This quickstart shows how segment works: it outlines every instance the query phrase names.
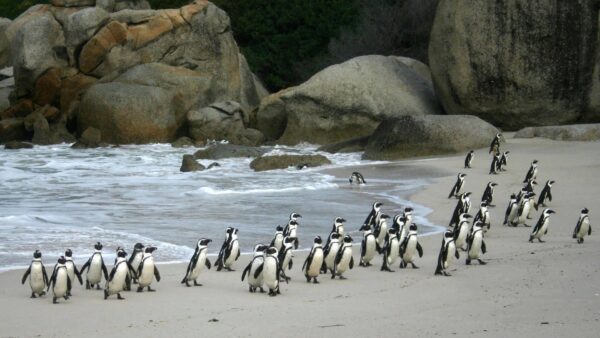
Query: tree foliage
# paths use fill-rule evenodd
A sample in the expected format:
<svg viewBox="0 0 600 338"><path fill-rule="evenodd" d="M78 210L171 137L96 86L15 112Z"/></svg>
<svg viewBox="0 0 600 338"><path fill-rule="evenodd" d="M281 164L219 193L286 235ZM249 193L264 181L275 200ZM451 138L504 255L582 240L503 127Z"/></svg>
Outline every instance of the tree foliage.
<svg viewBox="0 0 600 338"><path fill-rule="evenodd" d="M0 0L0 17L4 17L12 19L16 18L19 15L30 7L37 4L48 3L48 0Z"/></svg>

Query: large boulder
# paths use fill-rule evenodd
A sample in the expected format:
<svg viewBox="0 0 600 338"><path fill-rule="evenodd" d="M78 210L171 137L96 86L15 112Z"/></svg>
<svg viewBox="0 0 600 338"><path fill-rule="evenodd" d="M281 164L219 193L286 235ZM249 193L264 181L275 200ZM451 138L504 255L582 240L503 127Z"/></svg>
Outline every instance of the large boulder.
<svg viewBox="0 0 600 338"><path fill-rule="evenodd" d="M93 6L96 4L96 0L50 0L50 2L53 6L62 7L78 7L89 6Z"/></svg>
<svg viewBox="0 0 600 338"><path fill-rule="evenodd" d="M526 125L553 125L577 120L585 110L596 56L598 25L598 9L596 0L574 0L570 1L542 0L535 1L525 0L474 1L466 0L441 0L438 6L429 46L429 61L437 94L447 112L451 114L469 114L476 115L502 128L513 130Z"/></svg>
<svg viewBox="0 0 600 338"><path fill-rule="evenodd" d="M587 113L584 117L584 120L596 122L600 122L600 12L598 18L598 36L596 44L596 59L593 73L592 78L592 84L588 96L588 105Z"/></svg>
<svg viewBox="0 0 600 338"><path fill-rule="evenodd" d="M6 18L0 18L0 69L11 66L12 65L11 61L10 52L10 42L6 36L5 31L12 21Z"/></svg>
<svg viewBox="0 0 600 338"><path fill-rule="evenodd" d="M222 144L220 143L209 146L208 148L197 151L193 156L197 159L223 159L227 158L252 157L257 157L261 156L267 152L267 150L262 148L238 145L228 144Z"/></svg>
<svg viewBox="0 0 600 338"><path fill-rule="evenodd" d="M370 138L362 159L373 160L395 160L410 157L436 155L463 152L470 149L486 147L494 136L499 132L495 127L475 116L448 115L406 116L383 121Z"/></svg>
<svg viewBox="0 0 600 338"><path fill-rule="evenodd" d="M10 105L10 101L9 97L14 88L14 79L12 76L12 68L6 68L0 70L0 113L7 109Z"/></svg>
<svg viewBox="0 0 600 338"><path fill-rule="evenodd" d="M396 57L389 57L372 55L354 58L341 64L328 67L301 85L273 95L264 99L257 114L257 126L266 136L279 137L279 142L286 144L295 144L301 142L308 142L320 144L326 144L371 134L383 119L407 115L415 115L438 114L442 112L435 96L430 81ZM284 126L285 130L276 131L269 128L263 129L265 125L272 126L271 119L278 126Z"/></svg>
<svg viewBox="0 0 600 338"><path fill-rule="evenodd" d="M251 168L256 171L263 171L279 169L285 169L291 167L301 169L305 167L315 167L327 164L331 164L331 161L322 155L295 155L283 154L285 155L263 156L257 158L250 163Z"/></svg>
<svg viewBox="0 0 600 338"><path fill-rule="evenodd" d="M555 140L568 141L596 141L600 140L600 124L578 124L574 125L555 126L537 127L529 127L521 129L515 134L514 138L526 138L541 137Z"/></svg>
<svg viewBox="0 0 600 338"><path fill-rule="evenodd" d="M184 155L182 160L182 164L180 168L181 173L182 172L191 172L204 170L205 168L203 165L197 162L193 155Z"/></svg>
<svg viewBox="0 0 600 338"><path fill-rule="evenodd" d="M11 141L21 141L26 140L30 137L30 133L27 132L24 126L23 118L8 118L0 120L0 143L5 143Z"/></svg>

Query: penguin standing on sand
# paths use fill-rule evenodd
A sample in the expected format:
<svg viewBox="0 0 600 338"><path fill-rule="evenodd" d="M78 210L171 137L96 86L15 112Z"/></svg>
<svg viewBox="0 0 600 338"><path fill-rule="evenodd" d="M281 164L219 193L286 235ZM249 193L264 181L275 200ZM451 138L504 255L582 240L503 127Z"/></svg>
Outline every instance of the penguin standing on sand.
<svg viewBox="0 0 600 338"><path fill-rule="evenodd" d="M526 174L525 178L522 183L526 183L531 180L535 180L537 178L538 168L538 161L536 160L534 160L531 164L529 169L527 173Z"/></svg>
<svg viewBox="0 0 600 338"><path fill-rule="evenodd" d="M253 258L243 271L241 279L242 283L244 281L246 274L248 277L249 291L252 293L256 292L256 288L260 289L261 294L265 292L263 288L263 266L265 254L269 247L263 244L257 244L254 249L254 254Z"/></svg>
<svg viewBox="0 0 600 338"><path fill-rule="evenodd" d="M577 239L577 243L582 244L584 241L584 235L591 235L592 230L591 225L589 221L589 210L586 208L582 209L582 210L575 228L573 234L573 239Z"/></svg>
<svg viewBox="0 0 600 338"><path fill-rule="evenodd" d="M490 145L489 152L490 153L495 153L499 151L500 149L500 137L502 136L499 132L493 139Z"/></svg>
<svg viewBox="0 0 600 338"><path fill-rule="evenodd" d="M463 173L459 173L457 176L457 180L451 190L448 196L448 198L454 197L458 197L461 190L464 184L464 180L467 175Z"/></svg>
<svg viewBox="0 0 600 338"><path fill-rule="evenodd" d="M548 232L548 227L550 219L550 215L555 213L552 209L546 208L540 216L537 223L533 229L529 239L529 243L533 241L533 239L537 239L541 243L545 242L540 239Z"/></svg>
<svg viewBox="0 0 600 338"><path fill-rule="evenodd" d="M74 282L76 276L81 286L83 283L81 275L74 262L72 256L72 250L68 248L65 252L65 259L66 261L65 265L67 269L68 274L71 281ZM69 291L69 295L70 297L70 293Z"/></svg>
<svg viewBox="0 0 600 338"><path fill-rule="evenodd" d="M485 232L489 231L491 224L490 216L487 203L483 201L482 201L480 205L480 209L474 218L474 222L480 221Z"/></svg>
<svg viewBox="0 0 600 338"><path fill-rule="evenodd" d="M385 243L385 236L386 238L388 228L387 223L387 219L389 219L389 216L385 214L381 214L377 223L377 224L374 229L374 235L376 239L376 248L379 253L382 249Z"/></svg>
<svg viewBox="0 0 600 338"><path fill-rule="evenodd" d="M271 242L270 246L272 246L278 249L279 250L281 250L283 246L284 234L284 229L282 226L278 225L276 228L275 236Z"/></svg>
<svg viewBox="0 0 600 338"><path fill-rule="evenodd" d="M193 281L194 286L203 286L197 282L197 279L204 268L205 267L210 270L211 268L211 264L210 260L206 257L207 253L207 248L208 244L213 241L211 239L201 238L197 243L194 254L191 258L186 271L186 274L182 280L180 284L184 284L188 287L192 286L189 283Z"/></svg>
<svg viewBox="0 0 600 338"><path fill-rule="evenodd" d="M333 267L331 279L333 279L337 276L341 279L346 279L343 275L343 273L350 269L353 269L354 263L352 252L352 243L353 241L350 235L345 235L343 239L343 243L336 256Z"/></svg>
<svg viewBox="0 0 600 338"><path fill-rule="evenodd" d="M393 272L390 268L396 261L400 253L400 245L397 230L393 228L388 229L388 233L386 236L385 245L382 250L383 255L382 264L380 271L384 271Z"/></svg>
<svg viewBox="0 0 600 338"><path fill-rule="evenodd" d="M507 161L510 151L507 151L503 152L500 158L498 168L499 171L506 171Z"/></svg>
<svg viewBox="0 0 600 338"><path fill-rule="evenodd" d="M93 255L89 259L81 268L81 274L85 271L86 267L88 270L86 276L86 289L89 289L95 286L99 290L101 289L100 284L103 274L106 281L108 278L108 272L103 260L102 254L101 253L103 246L99 241L94 245L95 251Z"/></svg>
<svg viewBox="0 0 600 338"><path fill-rule="evenodd" d="M373 233L371 228L367 225L363 224L359 231L363 231L363 239L361 243L361 257L359 265L365 267L369 266L371 265L370 261L374 258L376 251L376 239Z"/></svg>
<svg viewBox="0 0 600 338"><path fill-rule="evenodd" d="M494 189L498 184L493 182L489 182L486 187L482 196L481 201L486 203L489 207L494 207L494 205L492 205Z"/></svg>
<svg viewBox="0 0 600 338"><path fill-rule="evenodd" d="M322 273L326 273L328 270L333 271L335 259L337 255L340 248L340 240L339 242L340 235L337 233L331 233L327 244L324 250L324 259L323 264L321 270Z"/></svg>
<svg viewBox="0 0 600 338"><path fill-rule="evenodd" d="M465 251L464 246L466 242L468 236L469 230L470 225L468 219L473 217L470 214L462 213L459 217L459 221L458 226L455 227L453 232L454 236L455 244L456 248Z"/></svg>
<svg viewBox="0 0 600 338"><path fill-rule="evenodd" d="M297 230L298 232L299 221L298 223L298 218L302 218L302 216L296 212L292 212L289 217L289 220L283 233L284 237L289 237L293 239L294 239L294 248L297 249L299 245Z"/></svg>
<svg viewBox="0 0 600 338"><path fill-rule="evenodd" d="M453 231L449 230L444 233L442 243L438 257L437 265L435 275L452 276L447 271L454 257L459 260L459 253L455 246L454 239Z"/></svg>
<svg viewBox="0 0 600 338"><path fill-rule="evenodd" d="M22 278L22 283L23 285L29 276L29 281L30 287L32 291L31 298L36 298L36 295L41 296L45 295L46 293L44 290L49 283L48 277L44 266L42 262L42 253L37 249L33 254L33 259L31 262L29 267L24 274Z"/></svg>
<svg viewBox="0 0 600 338"><path fill-rule="evenodd" d="M331 234L335 233L339 235L339 238L343 238L344 232L344 224L346 221L344 218L340 217L336 217L329 236L325 246L326 248L329 247L330 241L332 239Z"/></svg>
<svg viewBox="0 0 600 338"><path fill-rule="evenodd" d="M505 213L505 218L503 224L504 225L512 226L516 226L516 224L518 220L518 215L519 205L518 201L517 196L513 193L510 198L510 200Z"/></svg>
<svg viewBox="0 0 600 338"><path fill-rule="evenodd" d="M517 220L517 225L519 224L523 224L524 226L528 227L530 226L526 224L528 218L529 219L530 219L529 214L531 210L533 201L533 197L535 196L535 193L531 192L527 192L529 193L524 194L522 199L519 205Z"/></svg>
<svg viewBox="0 0 600 338"><path fill-rule="evenodd" d="M137 292L142 292L145 286L149 292L155 292L150 286L154 278L155 278L158 283L162 279L154 261L153 252L158 248L150 246L145 248L144 255L142 260L138 268L138 287Z"/></svg>
<svg viewBox="0 0 600 338"><path fill-rule="evenodd" d="M379 218L381 212L381 208L384 204L380 202L376 202L372 204L372 208L370 212L367 217L363 223L364 224L368 225L369 227L374 228L376 225Z"/></svg>
<svg viewBox="0 0 600 338"><path fill-rule="evenodd" d="M304 262L302 269L307 280L307 282L313 281L315 284L319 283L317 279L319 275L320 270L323 264L324 256L324 252L322 246L322 240L320 236L315 237L313 245L309 254Z"/></svg>
<svg viewBox="0 0 600 338"><path fill-rule="evenodd" d="M350 177L349 180L350 184L351 184L355 183L359 185L366 184L366 182L363 176L360 172L353 172Z"/></svg>
<svg viewBox="0 0 600 338"><path fill-rule="evenodd" d="M468 237L467 241L468 247L467 252L466 265L470 265L470 264L473 259L477 259L480 264L483 265L488 264L482 260L481 261L480 255L486 253L486 246L483 237L482 222L474 222L472 230Z"/></svg>
<svg viewBox="0 0 600 338"><path fill-rule="evenodd" d="M500 166L501 157L499 152L496 152L492 157L492 162L491 162L489 174L498 174Z"/></svg>
<svg viewBox="0 0 600 338"><path fill-rule="evenodd" d="M470 150L470 152L466 155L464 163L464 167L465 169L469 168L470 170L472 162L472 161L474 157L474 150Z"/></svg>
<svg viewBox="0 0 600 338"><path fill-rule="evenodd" d="M278 250L273 247L269 247L266 251L264 259L262 271L263 275L263 280L266 287L269 288L269 296L277 296L277 294L280 294L280 265L278 259Z"/></svg>
<svg viewBox="0 0 600 338"><path fill-rule="evenodd" d="M449 223L449 227L452 227L458 224L460 219L460 215L464 213L468 213L470 209L471 204L470 199L471 192L467 192L463 194L462 194L454 210L453 214Z"/></svg>
<svg viewBox="0 0 600 338"><path fill-rule="evenodd" d="M537 203L534 205L536 210L537 210L539 206L546 207L546 202L548 201L552 202L552 196L551 189L555 181L551 180L548 180L540 193Z"/></svg>
<svg viewBox="0 0 600 338"><path fill-rule="evenodd" d="M134 247L133 252L128 261L129 264L132 268L132 275L133 283L137 283L138 268L141 261L143 257L144 251L144 245L141 243L136 243Z"/></svg>
<svg viewBox="0 0 600 338"><path fill-rule="evenodd" d="M419 257L423 257L423 249L418 241L417 228L416 224L412 223L410 226L408 235L400 245L400 255L401 259L400 268L406 268L410 262L412 266L414 270L420 268L414 264L415 249L419 256Z"/></svg>
<svg viewBox="0 0 600 338"><path fill-rule="evenodd" d="M48 290L52 287L53 295L53 304L58 304L57 299L60 298L69 299L69 292L71 288L71 281L69 278L66 266L65 267L66 259L62 255L58 260L54 268L53 273L48 284Z"/></svg>
<svg viewBox="0 0 600 338"><path fill-rule="evenodd" d="M106 300L110 296L116 294L119 301L124 299L119 293L124 290L124 286L127 284L127 280L129 276L129 272L130 268L127 260L126 259L127 253L122 249L117 252L116 262L110 273L108 278L106 284L104 291L104 299Z"/></svg>
<svg viewBox="0 0 600 338"><path fill-rule="evenodd" d="M280 264L280 275L283 280L284 281L288 282L291 278L286 275L286 270L291 270L293 265L293 247L294 239L287 236L284 240L284 245L282 251L279 251L278 259Z"/></svg>
<svg viewBox="0 0 600 338"><path fill-rule="evenodd" d="M226 236L219 253L217 260L217 271L220 271L224 268L229 271L235 271L231 267L234 262L239 258L240 254L239 245L237 235L238 230L231 227L226 228Z"/></svg>

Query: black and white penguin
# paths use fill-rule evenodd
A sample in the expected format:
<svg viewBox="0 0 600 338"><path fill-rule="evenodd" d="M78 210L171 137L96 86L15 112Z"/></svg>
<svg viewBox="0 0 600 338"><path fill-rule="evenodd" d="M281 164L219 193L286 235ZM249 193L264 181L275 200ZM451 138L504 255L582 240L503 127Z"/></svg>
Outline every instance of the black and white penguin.
<svg viewBox="0 0 600 338"><path fill-rule="evenodd" d="M363 176L360 172L353 172L350 177L349 180L350 184L356 183L357 185L366 184L366 182Z"/></svg>
<svg viewBox="0 0 600 338"><path fill-rule="evenodd" d="M466 265L470 265L472 260L477 259L480 264L483 265L488 264L480 258L480 255L486 253L486 246L483 237L483 231L481 222L475 222L467 240L468 247L467 252Z"/></svg>
<svg viewBox="0 0 600 338"><path fill-rule="evenodd" d="M435 275L452 276L447 271L454 258L459 259L459 253L455 246L454 237L453 231L449 230L444 233L444 235L438 257L437 265Z"/></svg>
<svg viewBox="0 0 600 338"><path fill-rule="evenodd" d="M80 272L83 273L87 267L88 270L86 276L86 289L89 289L95 286L99 290L101 289L100 284L103 274L106 281L108 278L108 272L106 267L101 253L103 246L99 241L94 245L95 251L85 264L82 267Z"/></svg>
<svg viewBox="0 0 600 338"><path fill-rule="evenodd" d="M538 161L536 160L534 160L531 164L529 169L527 173L526 174L525 178L522 183L526 183L530 180L534 180L537 178L538 168Z"/></svg>
<svg viewBox="0 0 600 338"><path fill-rule="evenodd" d="M490 169L489 174L498 174L500 166L501 156L499 152L496 152L492 157L492 161L490 165Z"/></svg>
<svg viewBox="0 0 600 338"><path fill-rule="evenodd" d="M276 231L273 239L270 244L270 246L272 246L278 249L279 250L281 250L283 246L284 234L284 228L279 225L276 227Z"/></svg>
<svg viewBox="0 0 600 338"><path fill-rule="evenodd" d="M413 208L409 207L406 207L403 212L403 214L399 221L401 221L401 225L402 225L399 229L398 233L399 237L399 242L402 243L402 242L407 235L408 233L408 229L410 224L412 224L413 216Z"/></svg>
<svg viewBox="0 0 600 338"><path fill-rule="evenodd" d="M104 291L104 299L106 300L110 296L116 294L119 301L124 299L120 294L125 288L130 271L130 267L128 262L126 258L127 253L122 249L117 252L117 256L115 264L112 269L107 280L106 285Z"/></svg>
<svg viewBox="0 0 600 338"><path fill-rule="evenodd" d="M48 290L52 287L53 295L53 304L58 304L57 299L60 298L69 299L69 293L71 289L71 281L69 278L66 266L65 267L66 259L62 255L58 260L54 268L53 273L48 284Z"/></svg>
<svg viewBox="0 0 600 338"><path fill-rule="evenodd" d="M368 225L369 227L374 228L376 225L381 212L381 208L384 204L380 202L377 202L373 203L372 208L370 212L367 217L363 223L364 224Z"/></svg>
<svg viewBox="0 0 600 338"><path fill-rule="evenodd" d="M207 257L207 248L208 244L213 241L210 239L203 238L198 241L193 255L191 258L186 270L186 273L184 277L181 282L181 284L185 284L187 287L191 287L190 282L193 282L194 286L203 286L197 282L197 279L204 268L205 267L210 270L212 265L210 261Z"/></svg>
<svg viewBox="0 0 600 338"><path fill-rule="evenodd" d="M460 173L457 176L457 180L451 190L448 196L448 198L455 197L459 197L460 190L461 190L464 184L464 180L467 175L468 174Z"/></svg>
<svg viewBox="0 0 600 338"><path fill-rule="evenodd" d="M489 149L489 153L495 153L499 151L500 149L500 139L502 135L499 132L493 139L490 145Z"/></svg>
<svg viewBox="0 0 600 338"><path fill-rule="evenodd" d="M348 235L344 235L343 242L337 254L333 266L331 279L335 279L336 275L341 279L346 279L343 275L343 273L350 269L353 269L354 263L352 252L352 245L353 239Z"/></svg>
<svg viewBox="0 0 600 338"><path fill-rule="evenodd" d="M404 240L400 245L400 257L401 259L400 268L405 268L408 266L409 262L415 270L419 268L414 264L415 253L416 251L421 258L423 255L423 249L418 241L417 226L416 224L412 223L409 228L409 232L407 236Z"/></svg>
<svg viewBox="0 0 600 338"><path fill-rule="evenodd" d="M548 201L552 202L552 196L551 189L553 185L556 182L553 180L548 180L540 193L537 203L534 206L537 211L539 206L546 207L546 202Z"/></svg>
<svg viewBox="0 0 600 338"><path fill-rule="evenodd" d="M453 212L453 214L449 223L449 227L453 227L458 224L460 219L460 215L464 213L468 213L470 209L471 204L470 199L471 192L466 192L461 195Z"/></svg>
<svg viewBox="0 0 600 338"><path fill-rule="evenodd" d="M577 239L577 243L582 244L584 241L584 235L591 235L592 230L591 225L589 219L589 210L586 208L582 209L582 210L573 233L573 239Z"/></svg>
<svg viewBox="0 0 600 338"><path fill-rule="evenodd" d="M371 228L367 225L363 224L359 231L363 231L363 239L361 243L361 257L359 265L365 267L369 266L371 265L370 261L374 258L376 251L376 239Z"/></svg>
<svg viewBox="0 0 600 338"><path fill-rule="evenodd" d="M32 291L31 298L36 298L36 295L41 296L45 295L46 293L44 290L49 283L49 282L45 267L42 262L42 253L37 249L33 254L33 259L30 264L30 265L24 274L22 278L22 284L24 284L28 277L30 278L29 283Z"/></svg>
<svg viewBox="0 0 600 338"><path fill-rule="evenodd" d="M527 219L530 219L530 213L533 206L533 199L536 194L532 192L527 192L529 193L524 194L522 199L519 205L517 220L517 225L522 224L527 227L530 227L527 223Z"/></svg>
<svg viewBox="0 0 600 338"><path fill-rule="evenodd" d="M288 282L291 278L287 276L286 271L292 270L293 262L293 249L295 240L287 236L284 240L284 244L283 248L279 253L278 259L280 264L280 276L284 281Z"/></svg>
<svg viewBox="0 0 600 338"><path fill-rule="evenodd" d="M298 236L298 229L299 223L298 219L303 217L299 214L294 212L292 212L289 217L289 219L288 223L285 228L283 233L285 237L289 237L293 239L294 239L294 248L297 249L299 245Z"/></svg>
<svg viewBox="0 0 600 338"><path fill-rule="evenodd" d="M132 267L133 271L132 277L133 279L133 283L137 283L138 268L141 261L143 257L144 251L144 245L141 243L136 243L134 247L133 252L130 257L128 261L129 265Z"/></svg>
<svg viewBox="0 0 600 338"><path fill-rule="evenodd" d="M151 246L145 248L143 257L141 262L138 268L138 287L137 292L142 292L145 287L150 292L156 291L150 288L150 286L154 278L155 278L157 282L160 282L161 277L159 271L154 262L153 253L157 248Z"/></svg>
<svg viewBox="0 0 600 338"><path fill-rule="evenodd" d="M385 271L394 272L390 268L396 261L400 253L400 248L399 237L396 228L390 228L387 233L385 241L385 245L382 249L383 257L382 262L381 271Z"/></svg>
<svg viewBox="0 0 600 338"><path fill-rule="evenodd" d="M485 201L481 201L480 208L478 212L475 216L474 218L474 222L480 221L485 232L489 231L491 224L490 214L488 209L488 205Z"/></svg>
<svg viewBox="0 0 600 338"><path fill-rule="evenodd" d="M552 209L546 208L540 216L537 223L533 229L529 239L529 243L533 241L533 239L537 239L541 243L545 242L541 240L543 235L547 234L550 219L550 215L555 213Z"/></svg>
<svg viewBox="0 0 600 338"><path fill-rule="evenodd" d="M333 271L334 264L336 256L340 248L340 242L339 238L341 237L338 233L332 232L329 237L328 243L324 249L324 259L323 264L321 270L322 273L326 273L328 270Z"/></svg>
<svg viewBox="0 0 600 338"><path fill-rule="evenodd" d="M454 233L453 231L455 243L456 248L465 251L464 246L466 242L470 228L469 219L473 217L470 214L462 213L459 217L458 225L454 229Z"/></svg>
<svg viewBox="0 0 600 338"><path fill-rule="evenodd" d="M464 162L464 167L465 169L470 168L474 157L474 150L470 150L470 151L466 156Z"/></svg>
<svg viewBox="0 0 600 338"><path fill-rule="evenodd" d="M486 187L482 196L481 201L486 203L489 207L494 207L494 205L492 205L493 200L494 186L495 188L498 184L493 182L489 182Z"/></svg>
<svg viewBox="0 0 600 338"><path fill-rule="evenodd" d="M279 285L280 281L280 265L278 259L278 250L273 247L269 247L266 251L264 259L262 271L264 284L269 290L269 296L275 296L280 293L280 289Z"/></svg>
<svg viewBox="0 0 600 338"><path fill-rule="evenodd" d="M253 258L249 263L244 270L242 274L241 281L243 282L247 274L248 277L249 291L252 293L256 292L257 289L260 289L261 294L265 292L263 288L263 266L265 254L269 247L263 244L257 244L254 249L254 253Z"/></svg>
<svg viewBox="0 0 600 338"><path fill-rule="evenodd" d="M74 282L76 277L80 284L81 285L83 285L83 283L81 275L74 262L72 256L72 250L68 248L65 252L65 257L66 261L65 265L67 268L68 274L71 281Z"/></svg>
<svg viewBox="0 0 600 338"><path fill-rule="evenodd" d="M505 214L505 218L503 222L503 225L514 226L516 226L518 219L518 215L519 205L517 197L514 193L512 193Z"/></svg>
<svg viewBox="0 0 600 338"><path fill-rule="evenodd" d="M538 184L537 183L535 180L528 180L524 185L522 189L522 191L527 193L534 192L534 186Z"/></svg>
<svg viewBox="0 0 600 338"><path fill-rule="evenodd" d="M322 240L320 236L316 236L314 240L313 245L309 254L304 262L302 269L307 280L307 282L313 281L314 284L319 283L317 279L319 275L324 259L324 253L322 245Z"/></svg>
<svg viewBox="0 0 600 338"><path fill-rule="evenodd" d="M229 271L235 271L231 267L235 261L240 257L240 251L237 236L238 229L228 227L226 230L226 236L219 253L217 260L217 271L220 271L224 268Z"/></svg>
<svg viewBox="0 0 600 338"><path fill-rule="evenodd" d="M390 217L386 214L380 214L379 218L376 225L373 230L374 235L376 239L376 248L378 252L382 252L381 251L385 244L385 236L386 238L388 228L387 221Z"/></svg>
<svg viewBox="0 0 600 338"><path fill-rule="evenodd" d="M510 151L506 151L504 152L503 152L500 158L498 168L499 171L506 171L508 155L510 154Z"/></svg>

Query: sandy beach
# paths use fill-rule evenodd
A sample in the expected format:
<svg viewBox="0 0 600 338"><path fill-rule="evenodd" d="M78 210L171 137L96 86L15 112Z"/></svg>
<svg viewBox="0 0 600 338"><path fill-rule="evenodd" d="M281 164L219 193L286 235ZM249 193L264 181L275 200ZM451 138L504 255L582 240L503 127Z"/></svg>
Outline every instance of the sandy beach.
<svg viewBox="0 0 600 338"><path fill-rule="evenodd" d="M307 284L300 270L306 253L296 253L290 284L282 284L280 296L274 298L248 292L246 283L240 281L241 272L251 257L243 255L235 265L236 272L209 271L198 279L205 286L188 288L179 284L185 269L183 264L161 265L162 281L154 286L156 293L123 292L124 300L103 300L102 291L87 291L77 284L70 300L54 306L49 295L41 299L30 299L30 286L20 284L23 269L0 273L0 337L115 337L282 336L286 337L335 336L378 337L382 336L529 337L596 337L600 322L600 229L596 220L600 218L600 143L560 142L543 139L512 139L509 134L502 148L511 151L507 171L497 175L488 175L490 159L486 149L477 150L472 169L463 169L464 154L434 158L407 160L399 163L431 174L431 183L410 199L434 210L426 217L435 224L446 226L457 200L446 198L458 172L467 172L465 191L472 191L475 213L485 186L491 180L500 184L495 190L491 229L485 239L489 251L482 258L490 264L465 266L463 254L451 271L452 277L433 276L442 234L419 238L424 250L424 257L415 261L421 268L400 270L396 264L393 273L379 271L381 258L376 257L372 268L357 267L346 273L347 280L331 280L329 275L321 275L319 285ZM530 227L509 228L501 225L510 193L519 191L524 176L533 158L539 161L537 193L548 178L556 180L550 205L557 213L552 217L545 243L528 243ZM570 237L582 207L589 208L593 234L580 245ZM367 180L375 175L395 175L394 171L362 168ZM355 245L354 256L357 264L361 247ZM534 224L540 212L536 212L530 224ZM50 271L52 264L46 258L46 266ZM392 215L398 211L383 209ZM211 248L217 251L219 243Z"/></svg>

